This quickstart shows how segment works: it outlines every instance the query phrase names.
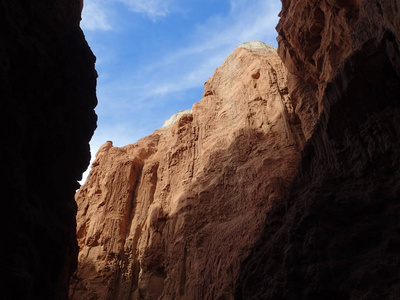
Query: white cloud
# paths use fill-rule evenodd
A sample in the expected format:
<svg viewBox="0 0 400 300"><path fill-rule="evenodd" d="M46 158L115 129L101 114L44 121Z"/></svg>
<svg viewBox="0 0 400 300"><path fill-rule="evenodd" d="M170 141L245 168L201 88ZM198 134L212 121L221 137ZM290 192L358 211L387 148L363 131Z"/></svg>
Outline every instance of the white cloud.
<svg viewBox="0 0 400 300"><path fill-rule="evenodd" d="M102 0L85 0L82 15L81 28L87 31L102 30L110 30L114 29L112 25L113 21L113 16L116 10L115 4L120 3L124 4L130 11L143 14L149 17L154 22L159 18L167 16L171 11L172 0L110 0L106 1Z"/></svg>
<svg viewBox="0 0 400 300"><path fill-rule="evenodd" d="M226 47L234 47L244 42L256 39L267 41L276 36L275 27L278 21L278 14L280 7L279 1L273 0L255 0L250 2L241 0L232 0L229 14L223 17L216 17L208 19L204 24L198 25L197 29L193 36L198 42L194 42L191 46L184 49L181 55L200 53L207 51L222 50Z"/></svg>
<svg viewBox="0 0 400 300"><path fill-rule="evenodd" d="M250 2L242 0L232 0L230 12L224 16L212 16L202 24L198 24L195 30L187 40L183 47L172 49L152 65L144 67L139 70L141 75L133 74L128 74L124 77L123 82L119 82L121 89L127 92L134 92L139 99L148 99L157 95L163 95L200 86L211 76L216 67L222 64L224 60L234 48L244 42L248 42L256 39L276 45L276 34L275 27L278 21L278 15L280 7L280 2L276 0L257 0ZM139 84L131 85L135 82L141 77L147 80Z"/></svg>
<svg viewBox="0 0 400 300"><path fill-rule="evenodd" d="M164 17L170 13L170 1L164 0L116 0L126 5L131 11L145 14L149 17L154 21L160 17Z"/></svg>
<svg viewBox="0 0 400 300"><path fill-rule="evenodd" d="M107 9L103 2L96 1L92 0L88 0L84 2L84 7L82 13L82 18L81 25L82 29L87 30L111 30L112 28L110 22L109 17L106 13Z"/></svg>

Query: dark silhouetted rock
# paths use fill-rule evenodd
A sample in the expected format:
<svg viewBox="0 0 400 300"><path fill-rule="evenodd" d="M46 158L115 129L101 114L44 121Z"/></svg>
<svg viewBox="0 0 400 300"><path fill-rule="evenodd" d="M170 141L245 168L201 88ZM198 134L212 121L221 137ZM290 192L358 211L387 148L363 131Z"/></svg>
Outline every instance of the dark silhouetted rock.
<svg viewBox="0 0 400 300"><path fill-rule="evenodd" d="M12 0L0 2L0 46L1 150L2 214L2 269L3 275L1 294L1 299L68 299L68 279L76 268L78 251L75 230L76 205L74 199L75 190L79 187L77 182L90 161L89 142L96 126L95 106L97 102L95 94L96 74L94 67L95 58L91 52L79 27L80 17L80 1L61 0L57 1L43 0L32 1Z"/></svg>

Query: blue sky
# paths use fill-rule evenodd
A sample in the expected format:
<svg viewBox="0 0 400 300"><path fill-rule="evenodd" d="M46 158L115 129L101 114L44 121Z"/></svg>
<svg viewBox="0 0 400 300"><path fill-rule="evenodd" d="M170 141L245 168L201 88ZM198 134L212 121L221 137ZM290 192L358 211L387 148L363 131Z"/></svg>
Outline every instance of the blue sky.
<svg viewBox="0 0 400 300"><path fill-rule="evenodd" d="M204 83L235 47L244 42L259 40L277 47L275 28L281 6L281 0L101 0L85 0L81 25L90 46L97 58L96 67L99 76L97 86L98 105L96 109L98 116L98 127L91 141L92 158L100 146L108 140L112 140L115 146L121 147L135 142L163 125L164 121L179 110L191 108L193 103L199 101L202 97Z"/></svg>

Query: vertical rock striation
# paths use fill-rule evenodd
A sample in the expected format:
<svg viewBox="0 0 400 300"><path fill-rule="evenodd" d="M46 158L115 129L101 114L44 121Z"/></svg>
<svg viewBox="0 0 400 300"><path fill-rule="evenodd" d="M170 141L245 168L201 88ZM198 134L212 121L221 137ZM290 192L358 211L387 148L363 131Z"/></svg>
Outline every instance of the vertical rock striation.
<svg viewBox="0 0 400 300"><path fill-rule="evenodd" d="M289 90L307 138L311 136L316 122L325 105L324 100L326 87L342 68L344 62L358 51L366 51L365 47L376 48L384 40L389 42L388 54L389 60L396 56L396 46L391 40L400 30L399 2L395 0L386 1L382 3L378 1L351 0L347 1L312 1L282 1L281 19L277 27L279 47L278 52L289 72Z"/></svg>
<svg viewBox="0 0 400 300"><path fill-rule="evenodd" d="M89 48L79 27L81 6L80 1L52 0L22 1L0 1L0 44L1 146L1 180L3 189L2 226L4 230L2 264L4 276L1 299L68 299L69 276L76 268L78 250L76 240L76 205L73 197L82 173L90 161L89 142L96 125L96 117L94 110L97 101L95 93L96 75L94 68L95 59Z"/></svg>
<svg viewBox="0 0 400 300"><path fill-rule="evenodd" d="M294 113L292 103L287 90L286 71L274 48L258 42L251 42L236 48L223 64L205 84L204 96L191 110L174 117L162 128L134 144L119 148L113 147L111 141L104 144L98 152L87 181L76 195L78 206L78 241L80 248L78 269L71 285L71 299L232 299L241 263L259 237L265 220L265 212L280 197L295 173L300 151L304 142L300 122Z"/></svg>
<svg viewBox="0 0 400 300"><path fill-rule="evenodd" d="M305 136L310 138L302 154L299 170L286 195L269 211L263 236L243 265L236 295L237 299L397 299L400 294L400 251L400 202L400 27L399 1L375 1L369 0L347 1L293 1L285 0L283 5L280 22L277 28L279 32L279 53L289 70L289 89L292 93L293 105L301 120Z"/></svg>

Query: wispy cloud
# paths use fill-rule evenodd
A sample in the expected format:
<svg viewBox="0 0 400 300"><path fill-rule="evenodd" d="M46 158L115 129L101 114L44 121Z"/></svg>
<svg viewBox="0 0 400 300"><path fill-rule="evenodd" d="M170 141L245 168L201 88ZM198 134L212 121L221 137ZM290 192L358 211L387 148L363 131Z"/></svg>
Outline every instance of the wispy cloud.
<svg viewBox="0 0 400 300"><path fill-rule="evenodd" d="M119 21L114 20L115 6L119 3L121 3L127 7L130 11L142 14L148 17L154 22L163 17L166 17L171 11L173 0L107 0L109 1L101 0L85 0L82 15L81 27L85 30L110 30L115 29L112 23L116 23Z"/></svg>
<svg viewBox="0 0 400 300"><path fill-rule="evenodd" d="M144 14L151 18L154 22L158 17L164 17L170 13L170 7L171 1L165 0L116 0L126 5L131 11Z"/></svg>
<svg viewBox="0 0 400 300"><path fill-rule="evenodd" d="M278 14L280 7L279 1L273 0L268 1L262 0L255 0L251 2L240 0L232 0L230 12L223 16L213 16L209 18L202 24L197 24L195 29L182 46L170 50L152 64L140 69L141 78L146 78L145 82L133 85L132 82L137 82L138 74L132 73L124 77L123 82L119 82L127 92L134 92L139 97L147 100L156 95L166 94L201 86L212 74L215 68L219 66L234 48L244 42L259 40L276 45L276 33L274 29L278 21Z"/></svg>
<svg viewBox="0 0 400 300"><path fill-rule="evenodd" d="M111 30L112 28L110 22L110 16L106 13L107 11L106 7L103 2L96 1L92 0L86 0L84 6L82 13L82 18L81 27L85 30Z"/></svg>
<svg viewBox="0 0 400 300"><path fill-rule="evenodd" d="M273 0L255 0L250 2L241 0L230 0L231 8L229 13L224 16L210 17L205 23L197 25L197 29L192 36L192 42L189 46L184 48L179 54L186 55L200 53L217 50L222 50L227 47L234 47L246 41L257 39L271 42L275 42L276 33L274 29L278 20L278 14L280 7L279 1Z"/></svg>

